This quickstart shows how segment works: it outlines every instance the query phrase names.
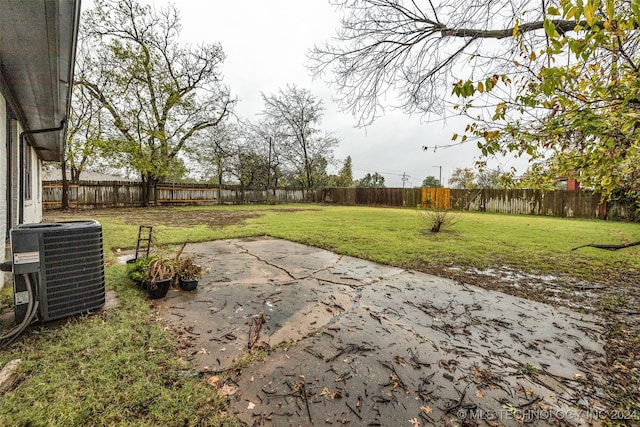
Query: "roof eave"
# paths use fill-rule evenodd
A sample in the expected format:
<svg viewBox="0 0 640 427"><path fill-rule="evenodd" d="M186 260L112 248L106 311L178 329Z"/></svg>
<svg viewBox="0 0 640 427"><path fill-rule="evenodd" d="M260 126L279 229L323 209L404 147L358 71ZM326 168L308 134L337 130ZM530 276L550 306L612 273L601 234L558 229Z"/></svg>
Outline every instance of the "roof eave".
<svg viewBox="0 0 640 427"><path fill-rule="evenodd" d="M58 128L67 117L70 110L71 96L80 13L80 0L23 0L19 2L4 3L0 8L0 23L4 30L0 37L0 71L2 75L0 87L13 111L25 131L30 132L38 130ZM32 134L28 140L42 160L60 161L64 158L66 127L61 131Z"/></svg>

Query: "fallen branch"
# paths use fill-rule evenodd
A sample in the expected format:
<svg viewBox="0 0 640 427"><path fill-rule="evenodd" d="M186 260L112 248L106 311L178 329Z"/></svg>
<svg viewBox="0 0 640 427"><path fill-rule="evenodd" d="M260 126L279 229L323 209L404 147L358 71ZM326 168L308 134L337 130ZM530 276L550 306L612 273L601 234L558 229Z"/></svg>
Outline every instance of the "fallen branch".
<svg viewBox="0 0 640 427"><path fill-rule="evenodd" d="M640 241L624 244L589 244L580 246L572 249L572 251L582 248L586 247L590 247L607 250L614 251L631 247L638 246L640 245Z"/></svg>
<svg viewBox="0 0 640 427"><path fill-rule="evenodd" d="M349 409L350 409L353 414L357 416L358 419L362 420L362 416L352 408L346 400L345 399L345 403L348 408Z"/></svg>
<svg viewBox="0 0 640 427"><path fill-rule="evenodd" d="M301 394L301 398L302 398L305 404L307 414L310 424L314 424L310 411L309 403L307 394L304 382L303 382L300 389Z"/></svg>

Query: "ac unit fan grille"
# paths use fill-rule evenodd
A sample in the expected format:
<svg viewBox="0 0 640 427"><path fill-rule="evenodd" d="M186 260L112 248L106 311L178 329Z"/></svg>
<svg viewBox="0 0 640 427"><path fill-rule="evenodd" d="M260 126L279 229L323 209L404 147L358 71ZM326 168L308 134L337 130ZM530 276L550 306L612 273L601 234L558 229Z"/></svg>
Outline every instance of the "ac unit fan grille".
<svg viewBox="0 0 640 427"><path fill-rule="evenodd" d="M60 318L83 312L98 309L103 306L105 301L104 282L104 266L102 232L100 226L89 228L69 229L62 233L53 231L43 233L44 253L44 269L43 274L46 285L41 291L40 300L46 304L42 307L45 320Z"/></svg>

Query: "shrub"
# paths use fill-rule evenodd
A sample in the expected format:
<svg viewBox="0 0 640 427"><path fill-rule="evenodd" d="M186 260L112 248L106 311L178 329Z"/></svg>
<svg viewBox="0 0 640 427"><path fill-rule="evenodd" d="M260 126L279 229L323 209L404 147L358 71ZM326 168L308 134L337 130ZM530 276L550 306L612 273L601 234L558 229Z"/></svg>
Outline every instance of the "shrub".
<svg viewBox="0 0 640 427"><path fill-rule="evenodd" d="M439 232L445 227L449 227L455 225L459 220L459 213L454 211L437 209L438 208L426 211L421 211L420 215L422 219L429 228L429 232L435 233Z"/></svg>

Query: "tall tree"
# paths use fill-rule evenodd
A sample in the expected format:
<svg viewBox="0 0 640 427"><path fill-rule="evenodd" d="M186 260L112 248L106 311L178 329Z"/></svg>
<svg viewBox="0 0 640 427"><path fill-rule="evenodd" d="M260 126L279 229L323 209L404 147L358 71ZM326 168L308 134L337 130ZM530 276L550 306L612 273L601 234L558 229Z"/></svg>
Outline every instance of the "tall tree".
<svg viewBox="0 0 640 427"><path fill-rule="evenodd" d="M482 169L477 175L476 183L479 188L494 189L499 189L504 188L510 181L510 174L502 172L500 169Z"/></svg>
<svg viewBox="0 0 640 427"><path fill-rule="evenodd" d="M347 156L344 162L342 167L338 173L336 180L336 186L343 187L348 187L352 186L354 181L353 178L352 164L352 160L351 156Z"/></svg>
<svg viewBox="0 0 640 427"><path fill-rule="evenodd" d="M237 178L243 188L248 187L265 187L267 179L267 170L265 166L267 161L264 155L253 150L247 149L243 149L238 152L235 158L235 165L233 169L233 173Z"/></svg>
<svg viewBox="0 0 640 427"><path fill-rule="evenodd" d="M440 183L439 179L433 176L428 176L423 180L422 184L422 188L438 188L442 187L441 183Z"/></svg>
<svg viewBox="0 0 640 427"><path fill-rule="evenodd" d="M86 167L96 166L99 162L102 149L105 145L103 128L104 112L100 103L87 93L83 86L75 86L73 92L69 119L65 155L67 166L70 170L70 178L72 182L77 183Z"/></svg>
<svg viewBox="0 0 640 427"><path fill-rule="evenodd" d="M333 160L333 149L338 143L337 139L328 133L322 134L320 127L324 110L322 102L307 89L299 88L294 85L287 85L286 90L280 89L277 94L262 95L265 106L263 115L278 126L282 131L283 142L281 147L283 160L287 162L292 171L292 176L296 177L304 188L308 190L315 188L321 184L317 179L323 175L318 173L319 167Z"/></svg>
<svg viewBox="0 0 640 427"><path fill-rule="evenodd" d="M555 179L559 176L557 167L554 164L552 160L533 161L522 175L513 178L511 184L508 188L529 189L538 189L546 191L553 191L556 187L556 183Z"/></svg>
<svg viewBox="0 0 640 427"><path fill-rule="evenodd" d="M283 161L283 148L286 138L286 130L279 121L267 116L256 124L249 123L246 128L247 132L247 137L254 147L260 147L260 150L265 153L266 161L264 165L266 178L265 187L273 190L274 194L282 174L280 166Z"/></svg>
<svg viewBox="0 0 640 427"><path fill-rule="evenodd" d="M161 10L130 0L96 0L93 8L86 13L81 26L81 42L90 47L79 50L86 53L80 57L76 84L83 86L103 107L109 114L113 140L120 141L111 147L122 160L139 173L144 185L144 204L149 205L152 186L170 175L170 168L194 136L203 130L217 125L228 115L234 104L227 87L222 85L219 68L225 58L220 44L208 44L195 47L179 44L181 27L178 11L173 4Z"/></svg>
<svg viewBox="0 0 640 427"><path fill-rule="evenodd" d="M370 188L385 188L385 180L384 176L376 172L373 174L368 173L358 182L357 187Z"/></svg>
<svg viewBox="0 0 640 427"><path fill-rule="evenodd" d="M450 187L460 189L473 189L479 187L476 183L477 176L475 172L472 168L456 168L453 172L451 176L448 181Z"/></svg>
<svg viewBox="0 0 640 427"><path fill-rule="evenodd" d="M311 176L314 183L314 188L328 186L331 181L331 177L327 173L328 160L323 156L318 154L315 158L312 164ZM306 187L305 186L306 175L295 173L289 175L289 185Z"/></svg>
<svg viewBox="0 0 640 427"><path fill-rule="evenodd" d="M82 86L73 87L71 107L69 116L67 138L65 148L65 156L61 164L62 174L62 209L69 209L69 181L77 183L86 166L95 165L99 159L100 147L102 143L103 132L101 106L96 100L85 92ZM70 173L66 174L68 169Z"/></svg>
<svg viewBox="0 0 640 427"><path fill-rule="evenodd" d="M215 126L207 129L195 138L194 143L187 147L186 152L191 161L196 164L199 170L198 178L221 185L225 182L225 176L232 171L234 162L233 161L238 151L239 142L241 138L241 132L238 123L226 118Z"/></svg>

